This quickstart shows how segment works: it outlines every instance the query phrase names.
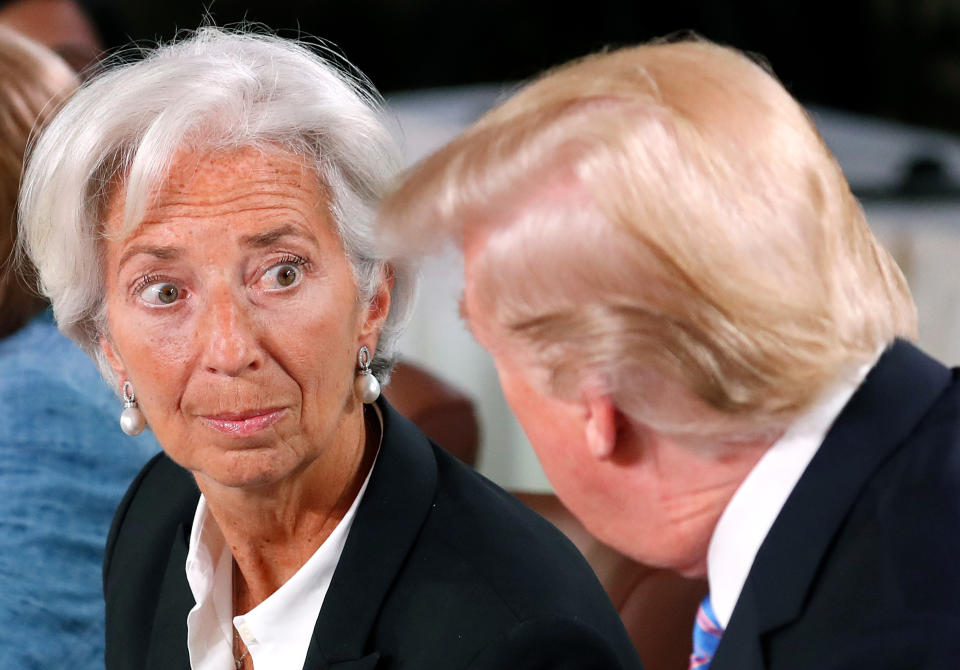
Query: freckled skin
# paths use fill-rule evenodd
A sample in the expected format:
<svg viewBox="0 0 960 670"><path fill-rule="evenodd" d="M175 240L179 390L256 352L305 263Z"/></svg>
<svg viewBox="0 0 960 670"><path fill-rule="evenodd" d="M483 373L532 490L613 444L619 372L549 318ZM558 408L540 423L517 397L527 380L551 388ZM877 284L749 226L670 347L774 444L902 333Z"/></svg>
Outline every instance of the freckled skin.
<svg viewBox="0 0 960 670"><path fill-rule="evenodd" d="M544 373L531 364L521 345L500 329L492 317L496 312L479 289L483 282L478 269L483 251L483 236L466 237L464 246L465 280L463 310L478 341L492 354L506 399L523 428L559 498L595 537L643 564L672 569L688 576L705 576L709 540L729 499L771 443L763 440L751 443L728 444L692 435L664 435L619 415L614 452L609 458L598 458L589 451L586 435L590 409L585 398L563 399L550 393ZM654 388L649 381L637 385L636 393L649 395L649 406L664 414L696 421L719 412L704 405L678 386L662 381Z"/></svg>
<svg viewBox="0 0 960 670"><path fill-rule="evenodd" d="M243 149L224 153L184 153L177 156L168 179L159 190L142 224L127 239L120 236L124 191L120 187L107 207L104 273L110 333L101 344L121 380L130 379L152 430L170 458L193 472L208 499L253 492L272 499L281 507L322 509L334 505L364 458L363 408L352 393L358 347L374 349L390 298L385 287L369 309L359 305L354 280L319 184L296 158L279 150L266 153ZM246 437L213 429L206 418L254 410L280 410L282 417L268 428ZM158 301L155 286L176 285L178 298L168 305ZM289 287L277 281L280 273L297 277Z"/></svg>

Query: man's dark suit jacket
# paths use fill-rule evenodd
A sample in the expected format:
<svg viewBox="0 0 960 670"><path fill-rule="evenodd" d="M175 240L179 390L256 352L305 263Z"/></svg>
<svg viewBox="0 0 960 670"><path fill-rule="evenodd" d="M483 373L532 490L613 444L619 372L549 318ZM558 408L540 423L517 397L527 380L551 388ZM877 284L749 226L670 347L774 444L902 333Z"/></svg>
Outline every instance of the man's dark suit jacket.
<svg viewBox="0 0 960 670"><path fill-rule="evenodd" d="M519 502L429 442L411 423L382 401L384 432L381 450L314 629L303 670L421 670L638 669L641 664L617 614L587 563L562 534ZM186 616L195 603L184 574L188 540L199 493L190 475L162 454L149 463L134 482L118 510L109 538L104 568L107 636L107 670L176 670L189 668Z"/></svg>
<svg viewBox="0 0 960 670"><path fill-rule="evenodd" d="M841 413L787 501L757 555L711 666L711 670L825 670L856 669L917 670L960 669L960 377L905 342L897 342L884 354Z"/></svg>

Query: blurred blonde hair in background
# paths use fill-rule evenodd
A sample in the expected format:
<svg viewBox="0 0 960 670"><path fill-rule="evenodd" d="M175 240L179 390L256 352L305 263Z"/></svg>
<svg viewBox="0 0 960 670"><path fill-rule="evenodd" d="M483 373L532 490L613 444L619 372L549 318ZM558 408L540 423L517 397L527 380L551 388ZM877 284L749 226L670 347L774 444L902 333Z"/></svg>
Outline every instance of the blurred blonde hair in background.
<svg viewBox="0 0 960 670"><path fill-rule="evenodd" d="M667 432L677 428L638 389L681 387L718 413L708 413L694 430L724 432L781 427L805 408L839 375L869 361L896 337L916 338L916 313L905 280L889 254L876 241L840 169L806 113L766 69L738 51L700 40L651 44L594 55L547 72L483 118L454 142L414 167L384 207L381 215L401 254L446 237L480 249L471 277L495 328L512 339L558 396L574 396L587 383L612 396L626 416Z"/></svg>
<svg viewBox="0 0 960 670"><path fill-rule="evenodd" d="M34 129L42 126L76 87L77 79L72 69L51 50L7 27L0 26L0 338L17 330L44 307L45 302L28 283L32 275L29 266L15 268L12 257L17 231L17 202L25 152Z"/></svg>

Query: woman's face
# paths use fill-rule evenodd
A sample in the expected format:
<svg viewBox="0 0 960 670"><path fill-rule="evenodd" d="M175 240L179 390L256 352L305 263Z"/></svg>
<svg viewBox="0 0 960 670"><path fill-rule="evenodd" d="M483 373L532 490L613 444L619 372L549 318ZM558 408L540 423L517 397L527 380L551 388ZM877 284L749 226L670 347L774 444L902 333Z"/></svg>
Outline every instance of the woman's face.
<svg viewBox="0 0 960 670"><path fill-rule="evenodd" d="M203 479L230 487L259 486L279 482L318 462L358 448L363 409L352 393L358 350L364 344L373 351L390 302L386 282L369 306L358 304L356 284L318 181L295 157L279 150L265 153L250 148L227 152L178 154L165 184L157 192L140 227L126 239L120 236L125 192L120 187L107 206L104 262L109 334L100 342L121 383L129 379L150 427L171 458Z"/></svg>

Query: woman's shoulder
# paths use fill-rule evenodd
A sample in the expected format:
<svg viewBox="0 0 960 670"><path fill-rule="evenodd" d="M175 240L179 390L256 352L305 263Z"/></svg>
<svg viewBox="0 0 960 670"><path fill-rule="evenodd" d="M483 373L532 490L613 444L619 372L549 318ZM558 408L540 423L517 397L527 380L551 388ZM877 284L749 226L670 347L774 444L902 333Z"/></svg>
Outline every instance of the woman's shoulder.
<svg viewBox="0 0 960 670"><path fill-rule="evenodd" d="M134 524L141 530L150 526L161 524L181 524L192 519L199 497L199 491L192 476L184 469L175 463L164 453L160 452L146 463L130 485L116 512L111 533L111 541L115 539L115 534L121 531L123 526Z"/></svg>
<svg viewBox="0 0 960 670"><path fill-rule="evenodd" d="M520 616L541 614L541 606L553 614L566 611L583 614L584 609L594 607L609 614L609 602L591 567L567 536L513 495L437 448L438 476L437 494L426 528L435 535L437 541L457 553L476 573L477 579L493 591Z"/></svg>
<svg viewBox="0 0 960 670"><path fill-rule="evenodd" d="M535 610L538 602L548 602L553 612L564 597L557 594L572 583L580 594L608 606L608 601L592 570L580 553L563 533L516 498L424 437L413 425L387 406L383 451L377 465L381 476L372 478L370 492L408 508L415 505L424 509L422 518L413 552L418 553L420 564L434 566L431 570L458 571L452 583L464 584L473 580L471 588L485 588L509 608L517 601ZM569 603L575 610L585 603ZM391 507L390 513L396 515L400 511ZM462 571L472 571L472 578Z"/></svg>
<svg viewBox="0 0 960 670"><path fill-rule="evenodd" d="M435 445L433 451L437 466L437 485L430 509L391 592L380 626L414 648L431 649L435 662L429 667L464 667L457 660L460 654L477 660L477 667L510 667L504 659L537 659L542 664L523 667L549 667L550 650L570 649L562 645L566 635L575 649L618 660L602 667L620 668L637 667L634 649L613 606L589 565L572 543L560 531L521 502ZM599 667L573 663L570 667ZM547 640L549 648L539 648Z"/></svg>
<svg viewBox="0 0 960 670"><path fill-rule="evenodd" d="M103 566L103 586L106 610L107 667L141 667L151 643L151 632L165 597L183 600L185 608L163 623L167 630L183 630L172 637L186 640L186 613L192 604L183 570L185 563L190 522L196 509L199 493L189 473L175 464L161 452L147 463L131 485L118 508L108 537ZM177 579L167 580L170 569ZM136 663L126 664L130 659L137 659Z"/></svg>
<svg viewBox="0 0 960 670"><path fill-rule="evenodd" d="M116 511L108 537L103 569L105 584L111 572L112 563L128 552L138 555L150 555L157 552L165 561L173 531L181 525L190 525L199 499L199 492L191 475L161 452L148 461L131 484ZM155 543L157 547L147 547L148 543Z"/></svg>

